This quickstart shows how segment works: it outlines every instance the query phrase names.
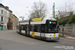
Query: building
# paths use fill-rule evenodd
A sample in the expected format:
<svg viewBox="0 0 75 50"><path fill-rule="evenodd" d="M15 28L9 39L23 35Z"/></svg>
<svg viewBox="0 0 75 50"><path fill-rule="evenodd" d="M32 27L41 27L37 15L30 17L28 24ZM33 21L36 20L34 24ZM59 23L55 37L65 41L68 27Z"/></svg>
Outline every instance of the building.
<svg viewBox="0 0 75 50"><path fill-rule="evenodd" d="M12 25L12 29L16 29L17 25L18 27L18 22L19 20L14 14L12 17L12 23L13 21Z"/></svg>
<svg viewBox="0 0 75 50"><path fill-rule="evenodd" d="M13 11L9 10L9 16L7 26L8 29L12 29L12 22L13 24L12 20L13 14L12 16L12 12Z"/></svg>
<svg viewBox="0 0 75 50"><path fill-rule="evenodd" d="M0 4L0 30L2 30L12 29L16 29L16 28L18 24L18 20L19 21L17 17L13 14L12 15L12 11L8 9L10 8L7 6L2 5L4 4Z"/></svg>
<svg viewBox="0 0 75 50"><path fill-rule="evenodd" d="M8 7L1 4L0 5L0 30L6 30L7 28L8 19L9 15L9 8Z"/></svg>

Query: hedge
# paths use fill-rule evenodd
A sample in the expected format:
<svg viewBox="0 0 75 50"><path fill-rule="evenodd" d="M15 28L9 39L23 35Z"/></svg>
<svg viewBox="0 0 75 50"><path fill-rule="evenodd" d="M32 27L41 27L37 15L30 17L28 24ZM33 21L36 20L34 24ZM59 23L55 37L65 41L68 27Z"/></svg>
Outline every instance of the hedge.
<svg viewBox="0 0 75 50"><path fill-rule="evenodd" d="M72 24L70 23L75 23L75 14L72 15L72 16L68 18L62 19L57 20L59 24L60 25L64 23L67 24L65 23Z"/></svg>
<svg viewBox="0 0 75 50"><path fill-rule="evenodd" d="M75 23L75 14L70 17L68 23L67 21L68 24L73 23Z"/></svg>
<svg viewBox="0 0 75 50"><path fill-rule="evenodd" d="M67 22L67 19L63 19L61 20L57 20L59 24L60 25Z"/></svg>

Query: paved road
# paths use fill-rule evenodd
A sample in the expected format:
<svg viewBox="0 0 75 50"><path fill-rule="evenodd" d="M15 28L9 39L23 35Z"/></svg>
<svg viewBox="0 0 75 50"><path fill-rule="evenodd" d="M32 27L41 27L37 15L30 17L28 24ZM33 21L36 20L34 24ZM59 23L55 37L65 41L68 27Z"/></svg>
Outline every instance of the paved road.
<svg viewBox="0 0 75 50"><path fill-rule="evenodd" d="M36 39L24 36L17 33L16 32L15 30L12 30L8 31L0 31L0 50L67 50L65 49L70 50L75 50L75 40L72 39L60 38L60 40L52 42L49 42Z"/></svg>

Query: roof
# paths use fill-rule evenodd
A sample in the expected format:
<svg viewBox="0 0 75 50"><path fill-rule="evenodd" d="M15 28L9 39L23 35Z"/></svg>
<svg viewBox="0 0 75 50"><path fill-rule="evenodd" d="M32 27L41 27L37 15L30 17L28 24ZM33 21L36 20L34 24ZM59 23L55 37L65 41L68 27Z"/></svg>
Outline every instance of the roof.
<svg viewBox="0 0 75 50"><path fill-rule="evenodd" d="M8 6L4 6L4 5L0 3L0 7L2 7L11 12L12 12L11 9L10 11Z"/></svg>
<svg viewBox="0 0 75 50"><path fill-rule="evenodd" d="M17 16L13 14L13 17L14 15L17 19Z"/></svg>
<svg viewBox="0 0 75 50"><path fill-rule="evenodd" d="M25 20L23 21L18 21L21 22L29 22L29 20Z"/></svg>
<svg viewBox="0 0 75 50"><path fill-rule="evenodd" d="M47 18L42 18L41 22L42 21L49 20L55 20L55 21L57 20L51 17L45 17ZM22 22L28 22L30 20L25 20L23 21L19 21ZM36 21L32 21L32 19L31 20L30 18L31 22L35 22ZM32 18L34 19L35 19L37 18Z"/></svg>
<svg viewBox="0 0 75 50"><path fill-rule="evenodd" d="M50 20L57 20L51 17L47 17L45 18L41 21Z"/></svg>

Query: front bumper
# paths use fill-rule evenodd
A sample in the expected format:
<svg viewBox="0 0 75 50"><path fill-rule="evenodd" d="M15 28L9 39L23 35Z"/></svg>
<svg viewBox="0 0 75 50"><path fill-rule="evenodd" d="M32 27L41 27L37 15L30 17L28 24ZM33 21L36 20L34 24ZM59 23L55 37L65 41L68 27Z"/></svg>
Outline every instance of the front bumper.
<svg viewBox="0 0 75 50"><path fill-rule="evenodd" d="M59 37L53 37L47 38L46 36L45 40L50 41L59 40Z"/></svg>

